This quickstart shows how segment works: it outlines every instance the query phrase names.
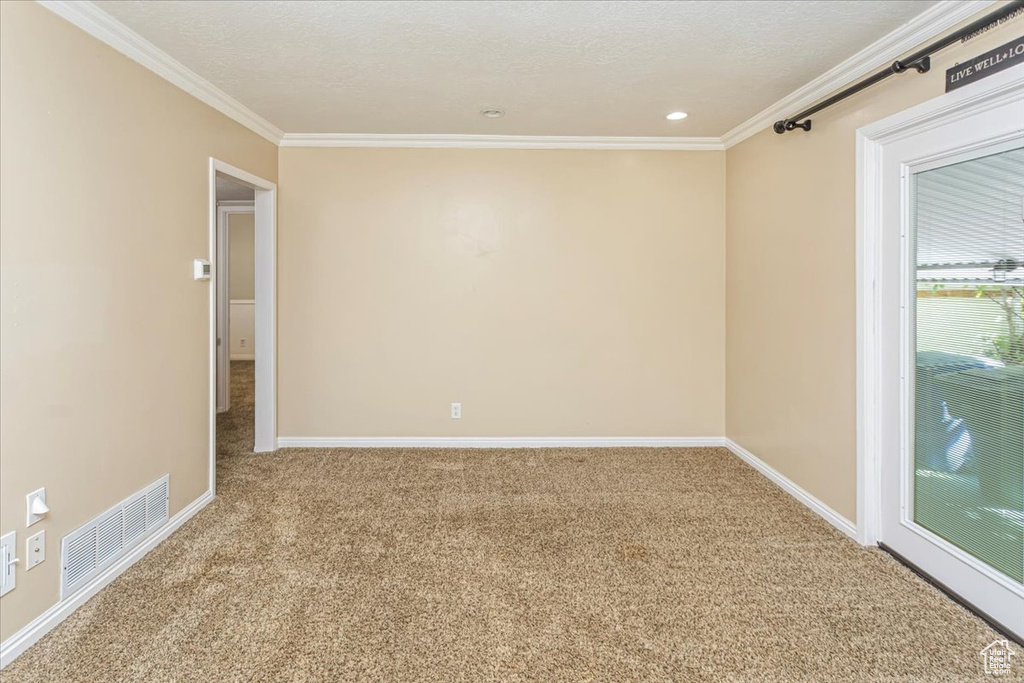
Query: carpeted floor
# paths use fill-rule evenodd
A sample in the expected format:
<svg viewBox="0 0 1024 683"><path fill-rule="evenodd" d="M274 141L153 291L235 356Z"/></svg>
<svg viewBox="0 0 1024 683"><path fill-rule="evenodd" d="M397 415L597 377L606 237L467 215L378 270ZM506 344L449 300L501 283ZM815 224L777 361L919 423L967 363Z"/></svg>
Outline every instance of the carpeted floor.
<svg viewBox="0 0 1024 683"><path fill-rule="evenodd" d="M252 456L252 364L233 366L234 408L219 420L218 499L3 672L4 682L211 681L927 681L986 680L979 651L998 634L884 554L857 546L723 449L467 450L290 450ZM1017 661L1013 680L1024 679L1024 661Z"/></svg>

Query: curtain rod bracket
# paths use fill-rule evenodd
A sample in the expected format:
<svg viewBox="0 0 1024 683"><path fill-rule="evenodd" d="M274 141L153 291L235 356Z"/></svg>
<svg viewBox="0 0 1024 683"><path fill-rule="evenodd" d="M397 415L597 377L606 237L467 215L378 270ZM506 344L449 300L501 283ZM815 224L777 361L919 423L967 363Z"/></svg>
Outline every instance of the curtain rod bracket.
<svg viewBox="0 0 1024 683"><path fill-rule="evenodd" d="M811 120L807 119L801 122L786 119L788 120L777 121L773 126L774 131L779 134L799 128L805 131L811 131Z"/></svg>
<svg viewBox="0 0 1024 683"><path fill-rule="evenodd" d="M927 73L931 69L930 56L925 56L916 62L911 62L905 63L899 60L895 61L891 67L892 71L897 74L902 73L912 68L916 69L919 74Z"/></svg>

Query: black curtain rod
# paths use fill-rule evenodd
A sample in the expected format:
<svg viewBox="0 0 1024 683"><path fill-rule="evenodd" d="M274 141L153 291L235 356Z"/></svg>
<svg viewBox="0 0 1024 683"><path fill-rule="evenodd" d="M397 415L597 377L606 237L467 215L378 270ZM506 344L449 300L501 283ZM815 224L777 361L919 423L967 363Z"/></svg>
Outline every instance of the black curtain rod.
<svg viewBox="0 0 1024 683"><path fill-rule="evenodd" d="M811 121L808 117L873 85L894 74L898 74L914 69L920 73L927 73L931 68L930 55L973 33L1010 15L1024 8L1024 0L1015 0L914 53L903 59L896 61L891 65L792 117L775 122L772 129L779 135L794 129L811 130Z"/></svg>

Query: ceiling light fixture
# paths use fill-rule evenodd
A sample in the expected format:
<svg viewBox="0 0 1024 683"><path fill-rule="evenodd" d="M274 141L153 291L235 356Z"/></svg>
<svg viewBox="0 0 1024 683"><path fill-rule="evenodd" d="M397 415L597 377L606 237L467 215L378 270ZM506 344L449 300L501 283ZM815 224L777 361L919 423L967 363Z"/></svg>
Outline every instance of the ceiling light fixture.
<svg viewBox="0 0 1024 683"><path fill-rule="evenodd" d="M500 118L504 116L505 112L499 109L485 109L480 112L482 116L489 118Z"/></svg>
<svg viewBox="0 0 1024 683"><path fill-rule="evenodd" d="M685 112L681 112L680 111L669 113L666 117L666 119L673 121L681 120L687 118L688 114Z"/></svg>

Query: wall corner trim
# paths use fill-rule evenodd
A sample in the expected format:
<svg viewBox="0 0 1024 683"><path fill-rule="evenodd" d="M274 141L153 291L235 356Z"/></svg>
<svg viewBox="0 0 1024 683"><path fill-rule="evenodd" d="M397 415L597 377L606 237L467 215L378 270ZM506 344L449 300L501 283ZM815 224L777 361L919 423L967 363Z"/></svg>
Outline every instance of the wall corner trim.
<svg viewBox="0 0 1024 683"><path fill-rule="evenodd" d="M592 150L654 150L677 151L724 151L721 139L714 137L667 137L561 136L425 134L357 134L335 133L286 133L280 143L282 147L357 147L380 148L450 148L473 149L569 149Z"/></svg>
<svg viewBox="0 0 1024 683"><path fill-rule="evenodd" d="M860 542L856 525L763 461L731 439L725 438L725 447L735 455L759 472L837 529L855 541Z"/></svg>
<svg viewBox="0 0 1024 683"><path fill-rule="evenodd" d="M769 127L776 121L800 111L873 71L893 62L913 49L994 4L996 0L942 0L888 34L729 131L720 138L726 150Z"/></svg>
<svg viewBox="0 0 1024 683"><path fill-rule="evenodd" d="M172 517L156 533L93 579L90 583L69 597L56 603L24 627L12 635L0 645L0 669L5 667L77 609L178 529L214 499L214 494L212 490L207 491Z"/></svg>
<svg viewBox="0 0 1024 683"><path fill-rule="evenodd" d="M208 105L276 145L280 143L283 131L239 102L89 1L51 0L37 0L39 4Z"/></svg>

